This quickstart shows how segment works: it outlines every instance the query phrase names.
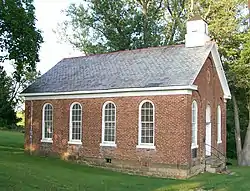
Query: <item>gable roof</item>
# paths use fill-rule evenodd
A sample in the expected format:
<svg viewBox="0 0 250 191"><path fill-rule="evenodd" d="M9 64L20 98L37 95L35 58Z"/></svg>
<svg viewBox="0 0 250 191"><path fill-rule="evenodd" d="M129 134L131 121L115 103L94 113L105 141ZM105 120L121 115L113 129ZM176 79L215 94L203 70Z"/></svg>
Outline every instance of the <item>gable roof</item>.
<svg viewBox="0 0 250 191"><path fill-rule="evenodd" d="M194 81L211 51L215 47L215 43L210 42L202 47L186 48L185 45L179 45L162 47L158 47L141 49L125 51L121 51L104 54L85 56L80 57L66 58L61 61L46 73L39 78L22 93L24 95L35 94L73 92L88 91L117 89L134 88L144 88L188 86L193 85Z"/></svg>

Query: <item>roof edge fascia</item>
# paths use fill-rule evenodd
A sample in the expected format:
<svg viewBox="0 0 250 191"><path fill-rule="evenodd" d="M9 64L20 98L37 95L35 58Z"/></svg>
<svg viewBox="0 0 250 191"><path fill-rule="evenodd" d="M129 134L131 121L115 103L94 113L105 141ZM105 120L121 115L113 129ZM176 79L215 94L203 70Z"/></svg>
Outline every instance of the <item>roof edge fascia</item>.
<svg viewBox="0 0 250 191"><path fill-rule="evenodd" d="M211 51L212 56L215 63L217 74L219 78L224 95L224 99L231 99L231 94L227 80L225 73L220 57L218 50L218 48L216 44L215 44L212 50Z"/></svg>
<svg viewBox="0 0 250 191"><path fill-rule="evenodd" d="M186 90L197 90L198 88L198 86L194 85L190 85L186 86L178 86L160 87L141 88L130 88L116 89L100 90L82 91L61 92L54 92L36 93L21 93L20 96L24 97L51 96L73 95L95 94L103 94L110 93L108 94L116 93L135 92L140 92L159 91L167 91Z"/></svg>

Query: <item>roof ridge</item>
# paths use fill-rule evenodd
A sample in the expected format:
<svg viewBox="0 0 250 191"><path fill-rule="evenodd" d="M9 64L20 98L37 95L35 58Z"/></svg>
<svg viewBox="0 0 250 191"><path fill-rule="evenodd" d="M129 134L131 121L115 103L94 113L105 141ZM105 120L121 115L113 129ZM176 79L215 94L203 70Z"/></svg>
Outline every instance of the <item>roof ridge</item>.
<svg viewBox="0 0 250 191"><path fill-rule="evenodd" d="M159 48L158 49L166 48L177 47L185 45L183 44L176 44L174 45L158 46L147 47L134 49L128 50L129 49L123 50L118 50L110 52L100 53L96 54L92 54L80 56L66 57L62 59L68 59L81 58L85 58L95 56L105 55L117 53L122 52L132 52L151 49L155 49Z"/></svg>

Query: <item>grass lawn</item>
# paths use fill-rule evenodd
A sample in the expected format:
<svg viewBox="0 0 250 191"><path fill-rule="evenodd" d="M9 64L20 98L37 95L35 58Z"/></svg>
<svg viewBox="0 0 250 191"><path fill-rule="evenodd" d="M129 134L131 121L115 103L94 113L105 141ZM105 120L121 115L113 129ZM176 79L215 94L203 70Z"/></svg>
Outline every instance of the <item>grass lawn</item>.
<svg viewBox="0 0 250 191"><path fill-rule="evenodd" d="M23 134L15 132L0 131L0 191L9 190L25 191L34 190L71 190L94 191L122 191L126 190L133 191L172 191L176 190L185 191L197 190L197 188L203 188L204 190L229 191L246 191L250 190L250 167L232 167L231 170L236 173L233 175L219 175L206 173L187 180L177 180L154 178L127 175L102 169L94 168L63 161L59 159L34 156L30 156L23 153Z"/></svg>

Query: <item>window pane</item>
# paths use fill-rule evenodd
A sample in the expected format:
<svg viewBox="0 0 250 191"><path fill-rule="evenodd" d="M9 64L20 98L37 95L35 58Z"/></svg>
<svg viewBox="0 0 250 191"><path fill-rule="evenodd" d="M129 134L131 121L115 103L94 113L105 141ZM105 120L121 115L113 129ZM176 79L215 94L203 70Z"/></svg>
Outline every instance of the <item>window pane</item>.
<svg viewBox="0 0 250 191"><path fill-rule="evenodd" d="M146 143L145 137L141 137L141 143Z"/></svg>
<svg viewBox="0 0 250 191"><path fill-rule="evenodd" d="M149 143L153 143L153 137L151 137L153 136L149 137Z"/></svg>

